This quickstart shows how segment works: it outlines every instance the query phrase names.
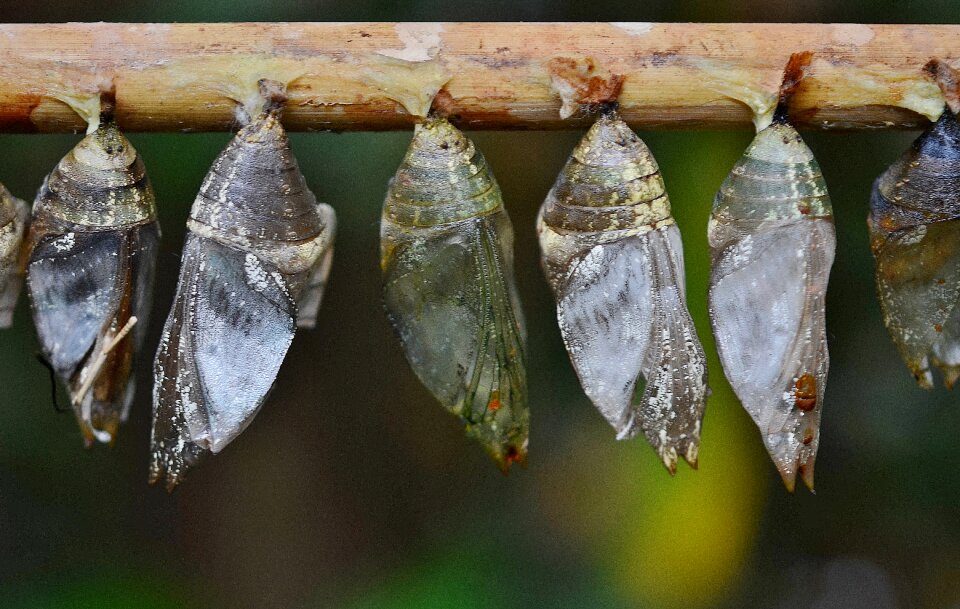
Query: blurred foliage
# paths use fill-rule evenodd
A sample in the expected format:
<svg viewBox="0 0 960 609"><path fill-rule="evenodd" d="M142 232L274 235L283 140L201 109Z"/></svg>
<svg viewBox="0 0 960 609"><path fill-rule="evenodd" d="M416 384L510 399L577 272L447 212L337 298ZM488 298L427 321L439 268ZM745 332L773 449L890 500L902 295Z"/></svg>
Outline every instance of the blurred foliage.
<svg viewBox="0 0 960 609"><path fill-rule="evenodd" d="M960 476L956 464L957 398L940 387L929 393L917 389L884 331L876 303L865 223L870 183L909 143L916 133L803 134L821 162L837 211L838 252L827 299L831 365L817 470L818 495L786 494L754 428L725 383L710 336L706 300L709 265L705 228L713 193L751 138L749 132L641 133L659 160L684 239L690 307L708 353L713 396L708 405L698 472L683 468L672 480L644 441L620 442L580 391L556 329L552 297L542 278L534 230L536 209L581 133L484 133L471 133L497 175L516 228L518 281L530 325L531 455L529 469L503 478L411 375L381 310L377 247L379 210L385 188L409 140L409 133L293 134L292 142L304 173L320 198L335 205L340 223L334 268L317 331L299 333L266 406L248 430L223 453L198 468L172 497L145 486L149 424L150 351L138 365L140 392L116 449L83 451L73 416L53 411L48 374L31 356L38 350L25 302L0 346L0 380L6 408L0 409L0 607L87 607L346 607L351 608L694 607L960 607ZM957 2L651 2L642 3L475 0L457 2L208 1L66 3L40 0L3 7L7 21L399 20L490 19L507 20L948 22L956 19ZM229 134L131 134L155 184L164 234L151 342L155 346L176 282L185 219L199 183ZM29 198L51 167L80 137L68 135L0 135L0 178L19 196Z"/></svg>
<svg viewBox="0 0 960 609"><path fill-rule="evenodd" d="M4 597L3 606L7 609L49 609L67 607L74 609L126 609L133 607L140 609L184 609L189 607L181 591L172 588L170 580L148 580L139 575L119 576L115 574L102 574L94 577L89 576L58 579L44 582L31 581Z"/></svg>

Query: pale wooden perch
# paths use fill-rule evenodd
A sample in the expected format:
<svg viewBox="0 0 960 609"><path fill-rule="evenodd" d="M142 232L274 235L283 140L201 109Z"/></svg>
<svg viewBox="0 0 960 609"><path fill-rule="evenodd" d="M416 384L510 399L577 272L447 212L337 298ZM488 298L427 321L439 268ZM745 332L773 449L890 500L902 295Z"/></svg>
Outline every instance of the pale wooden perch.
<svg viewBox="0 0 960 609"><path fill-rule="evenodd" d="M775 93L788 57L799 50L814 52L813 65L791 104L791 117L799 126L825 128L914 127L936 117L944 103L938 88L922 68L931 58L960 59L960 26L944 25L568 23L558 24L494 23L360 23L100 24L0 25L0 131L62 131L83 129L83 120L60 99L92 97L102 90L115 90L117 123L129 131L223 130L232 128L239 113L256 107L256 81L264 77L289 84L284 122L291 130L368 130L409 129L415 114L424 113L438 91L436 106L463 127L479 129L538 129L583 126L590 119L578 110L582 103L603 101L618 92L623 117L637 128L743 128L751 122L751 109L728 95L736 88ZM573 116L561 120L560 107Z"/></svg>

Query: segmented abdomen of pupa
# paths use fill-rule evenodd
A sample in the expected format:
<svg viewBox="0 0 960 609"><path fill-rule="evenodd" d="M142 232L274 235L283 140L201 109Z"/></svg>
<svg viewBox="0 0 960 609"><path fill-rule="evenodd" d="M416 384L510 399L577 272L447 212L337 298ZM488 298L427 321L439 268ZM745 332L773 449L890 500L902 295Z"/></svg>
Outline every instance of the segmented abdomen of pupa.
<svg viewBox="0 0 960 609"><path fill-rule="evenodd" d="M66 387L87 446L96 441L113 443L119 424L125 419L134 395L133 361L147 330L159 238L154 196L140 156L111 120L105 121L68 153L47 177L35 201L28 239L27 283L34 319L44 355Z"/></svg>
<svg viewBox="0 0 960 609"><path fill-rule="evenodd" d="M30 215L30 208L26 202L13 196L4 185L0 183L0 328L9 328L12 323L13 313L23 282L23 274L20 268L20 258L22 245Z"/></svg>
<svg viewBox="0 0 960 609"><path fill-rule="evenodd" d="M707 370L705 356L685 301L685 280L680 233L670 213L670 204L655 159L640 138L615 114L604 114L599 118L573 152L541 208L538 221L543 267L557 300L557 315L563 339L584 391L622 439L643 433L673 474L679 455L696 467L701 424L707 395Z"/></svg>
<svg viewBox="0 0 960 609"><path fill-rule="evenodd" d="M313 326L332 256L335 219L332 207L318 202L305 183L276 112L266 112L242 128L214 162L192 207L175 300L165 325L155 363L154 412L150 482L166 477L167 488L172 490L188 468L196 464L206 453L217 453L243 431L265 401L298 326Z"/></svg>
<svg viewBox="0 0 960 609"><path fill-rule="evenodd" d="M950 388L960 375L960 242L960 128L953 113L946 107L939 120L918 138L908 150L875 181L871 197L871 210L868 222L876 265L877 289L885 323L902 357L921 386L932 387L931 362L942 370L945 384Z"/></svg>
<svg viewBox="0 0 960 609"><path fill-rule="evenodd" d="M779 121L760 131L723 183L715 199L707 235L713 256L709 296L711 319L723 369L736 394L761 431L762 438L787 487L792 491L798 471L812 490L814 465L819 438L819 422L829 363L825 327L825 293L836 246L830 200L818 164L796 130L787 123Z"/></svg>
<svg viewBox="0 0 960 609"><path fill-rule="evenodd" d="M499 189L485 161L472 142L445 119L432 118L416 128L415 136L387 192L381 226L381 245L385 306L415 374L444 407L464 421L468 435L477 439L504 472L513 461L525 462L528 436L528 414L524 360L524 326L513 274L513 232Z"/></svg>

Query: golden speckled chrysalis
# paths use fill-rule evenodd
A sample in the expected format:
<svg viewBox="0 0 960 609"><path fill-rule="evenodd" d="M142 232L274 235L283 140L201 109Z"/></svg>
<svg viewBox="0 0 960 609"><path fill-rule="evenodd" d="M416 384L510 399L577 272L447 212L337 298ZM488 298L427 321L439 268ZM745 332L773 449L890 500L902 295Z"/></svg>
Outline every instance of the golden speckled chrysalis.
<svg viewBox="0 0 960 609"><path fill-rule="evenodd" d="M686 304L684 270L681 238L656 161L644 143L613 109L603 112L572 153L541 208L537 223L543 266L557 301L557 314L562 337L584 390L621 439L643 434L671 473L675 473L679 455L696 468L702 420L708 391L706 359Z"/></svg>

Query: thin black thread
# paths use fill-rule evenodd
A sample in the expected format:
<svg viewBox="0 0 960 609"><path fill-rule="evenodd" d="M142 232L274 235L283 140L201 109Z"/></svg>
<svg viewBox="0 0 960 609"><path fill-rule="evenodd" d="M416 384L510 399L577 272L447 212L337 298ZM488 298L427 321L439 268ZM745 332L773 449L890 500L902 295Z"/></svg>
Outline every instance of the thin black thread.
<svg viewBox="0 0 960 609"><path fill-rule="evenodd" d="M56 374L53 365L46 359L42 353L36 353L35 355L38 362L46 368L50 375L51 397L54 409L57 413L63 413L68 411L68 409L60 407L57 397L57 385Z"/></svg>

